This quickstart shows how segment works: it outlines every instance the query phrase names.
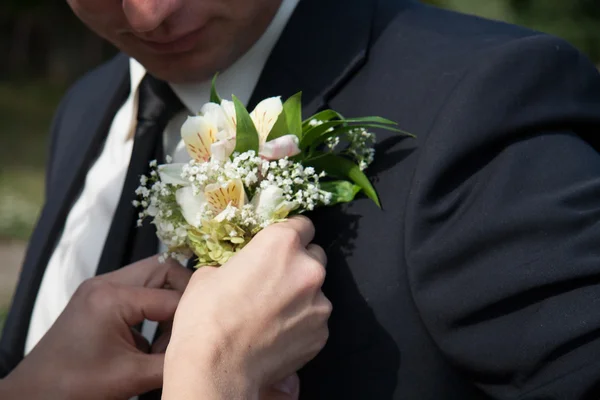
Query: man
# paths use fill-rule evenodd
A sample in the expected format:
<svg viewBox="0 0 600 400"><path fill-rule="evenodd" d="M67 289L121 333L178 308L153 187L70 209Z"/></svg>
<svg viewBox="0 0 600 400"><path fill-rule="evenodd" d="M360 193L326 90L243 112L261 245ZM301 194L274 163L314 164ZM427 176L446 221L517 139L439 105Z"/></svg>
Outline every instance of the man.
<svg viewBox="0 0 600 400"><path fill-rule="evenodd" d="M379 133L376 160L368 172L380 194L383 211L364 199L345 206L322 209L312 214L318 241L329 255L328 276L323 290L333 304L329 341L323 352L300 373L303 399L483 399L596 398L600 388L600 316L595 305L600 294L598 201L600 197L600 160L596 135L600 127L600 78L590 61L561 40L521 28L436 9L408 0L301 0L285 23L286 0L256 46L270 54L266 63L231 63L257 38L281 2L277 0L217 0L123 1L122 5L90 0L73 0L73 9L88 25L141 62L152 73L173 83L182 102L190 81L206 81L216 70L237 71L221 83L221 94L240 93L251 109L258 100L271 95L288 96L302 89L305 115L330 107L347 116L379 115L398 121L402 128L417 135L417 140L400 140L392 135ZM39 300L52 264L46 268L54 241L64 224L73 198L87 172L93 141L87 131L106 131L121 103L114 100L130 60L123 54L81 80L68 95L57 113L49 172L49 198L32 243L2 344L12 363L19 359L36 320ZM272 50L260 43L281 24L286 25ZM256 71L263 71L254 86Z"/></svg>

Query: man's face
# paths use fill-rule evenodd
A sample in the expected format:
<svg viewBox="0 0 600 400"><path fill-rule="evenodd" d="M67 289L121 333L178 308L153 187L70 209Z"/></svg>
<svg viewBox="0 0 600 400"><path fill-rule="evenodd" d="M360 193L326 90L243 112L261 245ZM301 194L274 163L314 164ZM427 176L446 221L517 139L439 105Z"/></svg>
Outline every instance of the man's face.
<svg viewBox="0 0 600 400"><path fill-rule="evenodd" d="M144 65L149 72L158 77L173 82L201 81L210 78L216 71L225 69L250 48L266 29L281 3L281 0L67 0L76 15L95 32Z"/></svg>

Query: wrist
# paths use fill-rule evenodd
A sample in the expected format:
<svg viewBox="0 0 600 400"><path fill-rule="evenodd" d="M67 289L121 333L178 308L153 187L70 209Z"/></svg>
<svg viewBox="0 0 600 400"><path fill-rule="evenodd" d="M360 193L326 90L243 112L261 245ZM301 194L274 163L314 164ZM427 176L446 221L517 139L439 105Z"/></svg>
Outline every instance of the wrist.
<svg viewBox="0 0 600 400"><path fill-rule="evenodd" d="M165 357L163 400L177 399L181 400L202 398L208 400L234 399L259 400L260 385L243 369L243 364L235 362L227 350L215 344L207 344L215 342L206 341L204 345L199 348L197 344L193 346L187 346L183 343L171 342L167 349Z"/></svg>

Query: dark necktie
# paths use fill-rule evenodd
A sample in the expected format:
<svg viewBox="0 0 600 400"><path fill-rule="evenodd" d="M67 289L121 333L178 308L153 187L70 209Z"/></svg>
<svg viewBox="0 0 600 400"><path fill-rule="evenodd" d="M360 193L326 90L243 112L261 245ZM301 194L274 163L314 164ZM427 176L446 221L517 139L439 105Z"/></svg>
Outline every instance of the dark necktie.
<svg viewBox="0 0 600 400"><path fill-rule="evenodd" d="M97 275L107 273L157 253L158 243L155 227L146 220L141 227L137 227L138 212L131 203L136 199L135 191L140 184L140 175L148 175L150 161L156 160L160 163L163 158L163 151L162 140L164 129L171 118L179 111L183 109L183 105L165 81L158 80L147 74L140 84L139 89L137 121L132 152L121 196L114 216L109 231L97 269ZM149 400L160 399L162 391L154 391L140 396L139 400Z"/></svg>
<svg viewBox="0 0 600 400"><path fill-rule="evenodd" d="M147 74L140 84L137 118L137 122L132 153L122 192L103 250L97 269L97 275L107 273L139 260L156 254L158 249L158 240L156 236L154 226L146 220L141 228L136 226L138 212L131 203L136 199L135 191L140 184L140 176L149 174L149 161L156 160L160 163L163 157L162 140L163 132L170 119L179 111L183 109L183 105L167 83L159 80Z"/></svg>

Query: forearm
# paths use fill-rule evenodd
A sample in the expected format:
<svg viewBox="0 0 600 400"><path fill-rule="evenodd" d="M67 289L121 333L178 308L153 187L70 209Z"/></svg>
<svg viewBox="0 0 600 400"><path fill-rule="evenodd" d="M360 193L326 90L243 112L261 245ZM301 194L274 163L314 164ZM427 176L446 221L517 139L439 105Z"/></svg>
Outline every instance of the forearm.
<svg viewBox="0 0 600 400"><path fill-rule="evenodd" d="M166 353L163 392L163 400L192 400L201 399L206 400L237 399L254 400L259 398L259 386L244 373L241 368L234 367L230 368L226 367L217 351L211 351L206 354L192 355L184 348L180 351L170 346Z"/></svg>

